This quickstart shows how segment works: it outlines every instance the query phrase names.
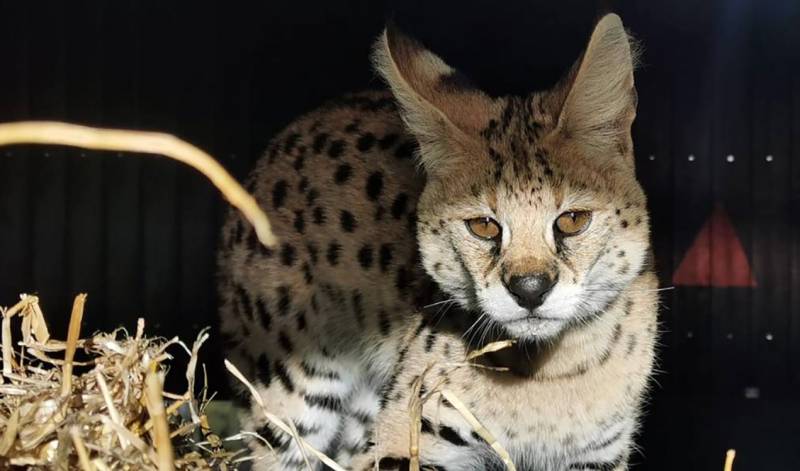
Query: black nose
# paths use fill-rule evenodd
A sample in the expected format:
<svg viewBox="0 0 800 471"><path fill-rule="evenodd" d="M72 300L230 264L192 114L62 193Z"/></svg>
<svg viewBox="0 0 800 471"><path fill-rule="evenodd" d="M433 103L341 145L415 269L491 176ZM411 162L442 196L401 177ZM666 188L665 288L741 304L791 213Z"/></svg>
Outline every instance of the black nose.
<svg viewBox="0 0 800 471"><path fill-rule="evenodd" d="M515 297L518 304L522 307L529 309L533 309L541 305L544 301L547 295L553 287L557 280L546 274L532 274L530 275L512 276L506 284L507 289Z"/></svg>

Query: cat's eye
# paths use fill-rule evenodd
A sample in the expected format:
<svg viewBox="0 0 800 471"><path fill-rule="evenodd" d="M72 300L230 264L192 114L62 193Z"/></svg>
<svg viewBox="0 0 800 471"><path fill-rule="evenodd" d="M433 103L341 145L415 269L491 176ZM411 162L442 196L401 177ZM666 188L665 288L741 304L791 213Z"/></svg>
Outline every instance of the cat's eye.
<svg viewBox="0 0 800 471"><path fill-rule="evenodd" d="M476 217L478 218L467 219L465 222L469 230L475 237L486 240L495 240L499 238L501 233L501 229L499 223L490 217Z"/></svg>
<svg viewBox="0 0 800 471"><path fill-rule="evenodd" d="M568 236L578 235L586 230L590 224L592 217L592 213L589 211L567 211L558 217L555 222L556 229L561 235Z"/></svg>

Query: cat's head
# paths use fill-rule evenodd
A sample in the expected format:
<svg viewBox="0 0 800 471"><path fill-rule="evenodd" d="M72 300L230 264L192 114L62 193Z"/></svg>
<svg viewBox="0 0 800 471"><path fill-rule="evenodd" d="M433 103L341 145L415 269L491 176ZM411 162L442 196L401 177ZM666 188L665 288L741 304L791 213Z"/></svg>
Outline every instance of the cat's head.
<svg viewBox="0 0 800 471"><path fill-rule="evenodd" d="M376 45L374 61L399 102L404 122L420 143L418 159L427 176L427 184L418 204L418 239L424 267L444 291L463 306L482 315L477 330L485 326L501 327L507 334L520 339L548 339L604 310L646 266L649 248L649 227L644 194L635 177L630 127L635 116L636 98L633 74L635 54L619 17L612 14L600 19L584 53L564 79L551 90L522 97L489 98L421 44L389 27Z"/></svg>

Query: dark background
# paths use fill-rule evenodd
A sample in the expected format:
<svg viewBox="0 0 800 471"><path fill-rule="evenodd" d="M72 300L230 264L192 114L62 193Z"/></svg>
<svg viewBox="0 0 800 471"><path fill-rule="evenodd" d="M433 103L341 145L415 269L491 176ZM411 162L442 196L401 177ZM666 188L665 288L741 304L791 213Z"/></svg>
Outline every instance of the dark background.
<svg viewBox="0 0 800 471"><path fill-rule="evenodd" d="M380 86L368 64L368 52L385 19L391 18L493 94L522 93L551 86L577 57L601 11L615 10L644 46L643 64L636 77L640 100L634 135L639 176L649 194L654 223L654 243L663 286L671 286L673 272L715 206L726 210L746 252L758 286L754 288L679 287L663 293L661 360L645 422L636 469L721 469L726 448L738 449L736 471L797 469L800 462L800 69L800 3L795 0L502 1L348 1L272 0L255 3L151 0L33 2L0 0L0 121L47 118L99 125L169 131L211 152L241 179L272 136L295 116L342 92ZM0 304L12 305L20 292L39 293L53 332L63 338L73 294L89 292L84 331L134 326L139 315L148 319L148 332L191 339L202 326L215 324L214 253L224 205L215 190L193 171L165 159L128 157L66 148L18 147L0 149ZM212 382L224 384L218 345L205 348ZM745 388L758 388L759 399L744 399Z"/></svg>

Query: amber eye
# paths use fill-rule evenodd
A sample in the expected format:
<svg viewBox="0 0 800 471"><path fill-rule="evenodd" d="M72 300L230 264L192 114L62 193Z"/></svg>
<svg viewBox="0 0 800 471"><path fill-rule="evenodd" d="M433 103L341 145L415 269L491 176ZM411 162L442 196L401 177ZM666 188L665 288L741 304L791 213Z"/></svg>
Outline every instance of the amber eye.
<svg viewBox="0 0 800 471"><path fill-rule="evenodd" d="M569 211L560 215L555 222L555 226L559 233L565 236L572 236L580 234L587 229L591 221L592 215L591 211Z"/></svg>
<svg viewBox="0 0 800 471"><path fill-rule="evenodd" d="M496 221L489 217L479 217L466 220L465 222L470 232L476 237L486 240L494 240L500 237L501 231L500 225Z"/></svg>

